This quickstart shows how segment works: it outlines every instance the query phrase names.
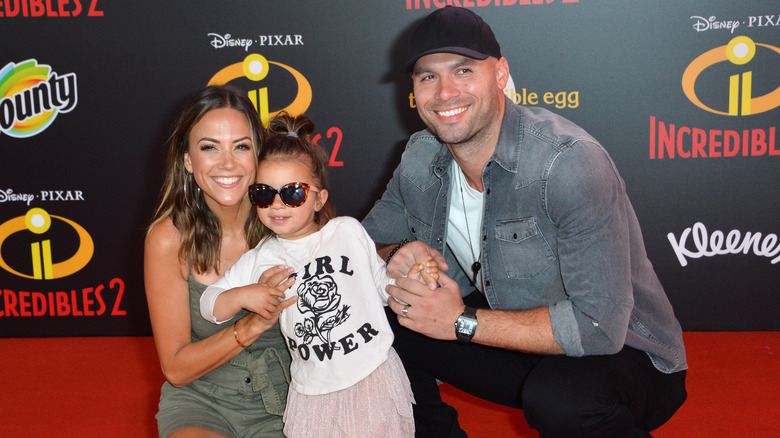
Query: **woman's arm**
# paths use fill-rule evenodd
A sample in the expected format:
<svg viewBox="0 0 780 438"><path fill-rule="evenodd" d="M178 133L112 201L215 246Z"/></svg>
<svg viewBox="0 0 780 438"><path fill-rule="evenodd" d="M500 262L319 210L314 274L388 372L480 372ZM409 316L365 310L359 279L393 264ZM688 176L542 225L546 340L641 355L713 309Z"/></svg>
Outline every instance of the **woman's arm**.
<svg viewBox="0 0 780 438"><path fill-rule="evenodd" d="M153 332L162 370L167 380L175 386L185 386L225 363L244 349L236 342L232 325L210 337L201 341L193 343L191 339L191 323L187 280L188 266L179 259L178 252L180 241L180 233L170 220L165 220L151 229L145 241L144 262L145 287ZM236 328L238 336L243 345L249 345L276 322L276 318L268 319L251 313L237 322ZM284 278L284 271L262 275L275 285Z"/></svg>

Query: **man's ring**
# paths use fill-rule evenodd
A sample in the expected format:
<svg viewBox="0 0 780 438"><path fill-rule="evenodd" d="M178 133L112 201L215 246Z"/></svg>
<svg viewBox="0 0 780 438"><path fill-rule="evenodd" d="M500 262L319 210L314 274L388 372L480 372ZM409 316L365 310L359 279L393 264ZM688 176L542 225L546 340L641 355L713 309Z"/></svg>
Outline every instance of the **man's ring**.
<svg viewBox="0 0 780 438"><path fill-rule="evenodd" d="M404 317L408 317L408 314L409 306L405 306L402 308L402 312Z"/></svg>

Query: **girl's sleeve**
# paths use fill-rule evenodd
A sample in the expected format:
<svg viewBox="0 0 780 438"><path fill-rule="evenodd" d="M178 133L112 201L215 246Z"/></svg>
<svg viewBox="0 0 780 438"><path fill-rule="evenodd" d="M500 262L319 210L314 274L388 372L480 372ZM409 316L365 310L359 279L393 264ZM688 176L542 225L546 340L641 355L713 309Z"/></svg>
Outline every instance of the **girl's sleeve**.
<svg viewBox="0 0 780 438"><path fill-rule="evenodd" d="M219 279L213 284L207 287L200 299L200 313L203 318L215 324L221 324L231 319L232 317L222 321L218 321L214 315L215 304L218 296L222 293L230 289L237 287L244 286L252 282L252 275L254 262L256 258L256 252L251 250L246 253Z"/></svg>

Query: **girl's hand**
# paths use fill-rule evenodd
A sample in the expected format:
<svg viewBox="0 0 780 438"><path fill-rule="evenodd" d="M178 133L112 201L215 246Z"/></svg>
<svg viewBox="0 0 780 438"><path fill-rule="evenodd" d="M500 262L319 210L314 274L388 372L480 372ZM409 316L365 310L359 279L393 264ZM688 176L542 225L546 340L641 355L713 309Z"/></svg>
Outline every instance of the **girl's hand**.
<svg viewBox="0 0 780 438"><path fill-rule="evenodd" d="M295 277L289 276L293 273L293 268L281 265L267 269L259 278L258 283L242 287L241 289L242 299L241 297L242 307L267 319L276 321L279 312L290 305L295 301L295 297L285 300L286 295L286 291L295 281ZM279 309L281 303L285 303L284 307Z"/></svg>
<svg viewBox="0 0 780 438"><path fill-rule="evenodd" d="M265 332L274 326L277 321L281 311L297 302L297 295L283 301L277 301L275 308L270 314L270 317L268 318L258 313L251 312L239 320L234 327L236 331L236 335L243 345L250 345L256 340Z"/></svg>
<svg viewBox="0 0 780 438"><path fill-rule="evenodd" d="M285 297L284 293L279 291L275 288L262 284L251 284L237 289L241 297L239 301L244 309L257 314L267 319L272 319L280 303Z"/></svg>
<svg viewBox="0 0 780 438"><path fill-rule="evenodd" d="M393 255L387 265L387 272L390 277L397 278L407 275L410 270L416 264L422 263L427 265L428 262L433 261L437 264L437 271L447 271L448 267L444 258L439 252L420 241L412 241L398 249Z"/></svg>
<svg viewBox="0 0 780 438"><path fill-rule="evenodd" d="M424 263L417 263L411 267L406 276L427 285L432 291L439 287L438 283L439 275L438 263L430 256L428 256L429 260Z"/></svg>
<svg viewBox="0 0 780 438"><path fill-rule="evenodd" d="M265 313L267 317L263 314L254 312L251 312L242 319L247 319L247 321L250 325L250 332L258 336L260 335L273 326L277 321L281 311L291 306L296 302L298 297L296 295L285 300L276 302L274 309L270 312ZM253 340L257 338L254 336Z"/></svg>
<svg viewBox="0 0 780 438"><path fill-rule="evenodd" d="M294 272L293 268L283 265L278 265L266 270L260 277L257 283L263 285L275 288L282 293L282 297L284 296L284 292L295 282L295 277L290 276Z"/></svg>

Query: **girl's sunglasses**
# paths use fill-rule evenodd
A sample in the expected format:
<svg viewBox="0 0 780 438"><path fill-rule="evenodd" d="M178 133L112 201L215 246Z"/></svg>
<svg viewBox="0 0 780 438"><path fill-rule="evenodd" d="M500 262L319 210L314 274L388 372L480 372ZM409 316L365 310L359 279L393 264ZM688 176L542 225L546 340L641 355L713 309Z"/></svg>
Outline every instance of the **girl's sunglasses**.
<svg viewBox="0 0 780 438"><path fill-rule="evenodd" d="M316 192L321 190L304 182L291 182L278 189L275 189L265 184L254 184L250 186L248 190L250 201L256 206L260 208L268 208L273 202L277 193L278 193L282 202L289 207L294 208L299 207L306 202L309 190Z"/></svg>

